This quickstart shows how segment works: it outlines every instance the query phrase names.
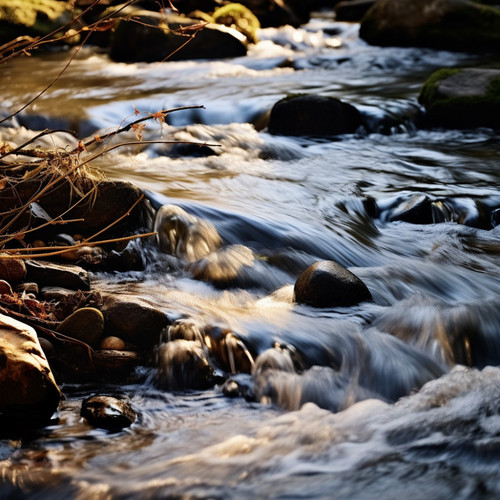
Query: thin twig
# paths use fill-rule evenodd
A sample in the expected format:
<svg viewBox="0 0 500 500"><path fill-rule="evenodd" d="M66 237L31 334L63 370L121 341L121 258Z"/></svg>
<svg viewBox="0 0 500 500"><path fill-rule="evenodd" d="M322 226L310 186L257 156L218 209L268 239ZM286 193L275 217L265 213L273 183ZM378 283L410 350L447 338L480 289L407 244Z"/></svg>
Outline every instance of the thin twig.
<svg viewBox="0 0 500 500"><path fill-rule="evenodd" d="M156 236L157 232L150 232L141 234L92 242L86 243L79 243L72 246L60 247L47 247L33 248L11 249L4 249L0 255L0 260L13 258L24 259L41 258L53 256L71 252L83 247L92 247L111 243L115 243L133 240L133 239L137 239ZM29 253L23 254L26 252L31 252L47 250L54 250L55 248L60 249L55 251L48 251L45 253L35 254Z"/></svg>
<svg viewBox="0 0 500 500"><path fill-rule="evenodd" d="M76 138L75 134L69 131L62 129L56 129L52 130L46 129L41 132L27 141L21 145L12 150L0 155L0 160L10 155L15 155L27 146L31 144L40 138L46 135L50 135L54 133L60 132L64 132L69 133ZM20 154L24 154L24 152Z"/></svg>
<svg viewBox="0 0 500 500"><path fill-rule="evenodd" d="M168 114L173 112L180 111L196 109L205 109L205 106L201 105L195 105L191 106L184 106L170 109L162 110L154 114L149 115L145 117L140 118L128 124L123 126L112 132L106 134L97 138L95 137L83 144L87 148L95 143L104 141L111 137L124 132L128 131L136 125L137 125L148 120L155 119L160 114L164 116ZM79 150L76 148L68 153L69 154L75 153Z"/></svg>

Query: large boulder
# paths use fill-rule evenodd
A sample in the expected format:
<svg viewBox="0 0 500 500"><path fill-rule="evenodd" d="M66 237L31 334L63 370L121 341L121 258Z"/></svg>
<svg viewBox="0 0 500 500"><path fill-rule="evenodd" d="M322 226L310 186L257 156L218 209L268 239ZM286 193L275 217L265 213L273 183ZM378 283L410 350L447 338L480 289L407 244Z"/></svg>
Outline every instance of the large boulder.
<svg viewBox="0 0 500 500"><path fill-rule="evenodd" d="M271 110L268 128L270 133L283 135L324 137L355 132L361 124L361 116L358 110L353 106L334 98L314 95L296 95L278 101Z"/></svg>
<svg viewBox="0 0 500 500"><path fill-rule="evenodd" d="M361 22L360 31L360 37L372 45L391 46L416 46L459 51L481 51L496 52L500 51L500 9L466 0L378 0L375 4L367 13Z"/></svg>
<svg viewBox="0 0 500 500"><path fill-rule="evenodd" d="M0 45L4 44L20 36L42 36L46 35L70 22L73 9L72 2L52 0L0 0Z"/></svg>
<svg viewBox="0 0 500 500"><path fill-rule="evenodd" d="M371 294L363 281L344 267L336 262L332 261L319 261L308 267L297 279L294 287L295 299L296 303L306 304L315 307L343 307L352 306L362 302L371 300Z"/></svg>
<svg viewBox="0 0 500 500"><path fill-rule="evenodd" d="M246 46L247 40L245 36L237 30L222 25L209 23L197 31L196 35L190 40L187 36L191 27L199 24L199 20L173 15L167 15L146 11L137 11L131 18L120 21L112 37L110 49L110 56L113 60L123 62L151 62L165 60L208 59L214 59L245 56L247 50Z"/></svg>
<svg viewBox="0 0 500 500"><path fill-rule="evenodd" d="M38 339L36 332L31 327L0 313L0 420L23 421L31 422L48 420L57 408L61 395Z"/></svg>
<svg viewBox="0 0 500 500"><path fill-rule="evenodd" d="M463 69L442 69L431 75L422 88L419 97L419 102L426 108L426 123L431 126L442 126L450 128L500 127L500 70L493 69L465 68Z"/></svg>

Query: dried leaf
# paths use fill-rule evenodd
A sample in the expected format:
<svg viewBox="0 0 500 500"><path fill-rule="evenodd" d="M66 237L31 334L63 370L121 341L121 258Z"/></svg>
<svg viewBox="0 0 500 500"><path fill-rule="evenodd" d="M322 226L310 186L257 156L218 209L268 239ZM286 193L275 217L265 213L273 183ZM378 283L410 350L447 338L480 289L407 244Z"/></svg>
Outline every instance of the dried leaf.
<svg viewBox="0 0 500 500"><path fill-rule="evenodd" d="M138 140L141 141L143 140L143 136L142 132L144 129L146 125L145 123L137 123L132 125L132 128L134 131Z"/></svg>
<svg viewBox="0 0 500 500"><path fill-rule="evenodd" d="M33 170L29 170L24 174L22 179L25 180L31 179L37 176L45 167L43 164Z"/></svg>

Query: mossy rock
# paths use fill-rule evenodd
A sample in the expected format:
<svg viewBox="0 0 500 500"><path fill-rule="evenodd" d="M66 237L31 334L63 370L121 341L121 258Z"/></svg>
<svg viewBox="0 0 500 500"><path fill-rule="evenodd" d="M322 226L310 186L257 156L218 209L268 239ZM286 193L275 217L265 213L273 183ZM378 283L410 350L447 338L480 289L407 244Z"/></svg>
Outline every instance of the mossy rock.
<svg viewBox="0 0 500 500"><path fill-rule="evenodd" d="M441 69L431 75L422 88L419 97L419 102L425 107L426 113L425 121L428 126L440 126L448 128L468 128L487 127L496 129L500 128L500 70L475 68L465 68L461 69Z"/></svg>
<svg viewBox="0 0 500 500"><path fill-rule="evenodd" d="M0 44L6 43L19 36L27 35L30 36L42 36L50 33L56 29L70 22L73 8L69 2L53 0L0 0Z"/></svg>
<svg viewBox="0 0 500 500"><path fill-rule="evenodd" d="M241 4L237 3L230 3L219 8L214 11L212 17L214 23L221 24L236 29L247 37L250 42L257 43L258 39L257 33L260 28L260 23L258 19L248 8Z"/></svg>
<svg viewBox="0 0 500 500"><path fill-rule="evenodd" d="M360 37L370 44L384 46L415 46L458 51L477 51L500 52L500 10L487 5L467 0L397 0L378 0L363 18L360 28Z"/></svg>

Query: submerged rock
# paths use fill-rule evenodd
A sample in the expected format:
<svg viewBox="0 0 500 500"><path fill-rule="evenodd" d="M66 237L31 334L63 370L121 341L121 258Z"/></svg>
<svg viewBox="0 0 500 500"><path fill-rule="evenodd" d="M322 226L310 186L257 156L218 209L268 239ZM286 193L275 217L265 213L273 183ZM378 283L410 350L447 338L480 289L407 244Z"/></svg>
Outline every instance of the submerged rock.
<svg viewBox="0 0 500 500"><path fill-rule="evenodd" d="M32 328L16 320L0 314L0 420L12 420L13 424L19 419L31 422L48 420L57 408L61 395L36 333Z"/></svg>
<svg viewBox="0 0 500 500"><path fill-rule="evenodd" d="M93 426L110 430L119 430L132 425L136 420L137 416L130 403L127 401L110 396L93 396L82 401L81 416L87 420Z"/></svg>
<svg viewBox="0 0 500 500"><path fill-rule="evenodd" d="M390 212L389 221L393 222L396 221L402 221L417 224L429 224L433 222L432 208L430 199L427 195L421 194L415 194L403 200L395 206L394 206Z"/></svg>
<svg viewBox="0 0 500 500"><path fill-rule="evenodd" d="M189 318L184 318L175 321L162 332L162 341L167 342L175 340L183 340L199 342L202 346L204 343L204 333L203 329L199 323Z"/></svg>
<svg viewBox="0 0 500 500"><path fill-rule="evenodd" d="M270 133L274 134L298 136L314 136L321 137L353 133L361 126L361 116L358 110L353 106L334 98L311 95L297 95L283 99L275 104L271 111L268 128Z"/></svg>
<svg viewBox="0 0 500 500"><path fill-rule="evenodd" d="M295 299L298 304L306 304L315 307L345 307L355 305L361 302L368 301L372 299L370 292L364 283L355 275L341 265L333 261L319 261L307 268L297 279L294 287Z"/></svg>
<svg viewBox="0 0 500 500"><path fill-rule="evenodd" d="M426 47L459 51L479 51L496 52L500 51L500 10L477 2L465 0L378 0L375 4L367 13L361 22L360 31L360 37L371 44L385 46L411 46Z"/></svg>
<svg viewBox="0 0 500 500"><path fill-rule="evenodd" d="M217 327L207 326L205 329L205 335L204 340L207 347L217 366L226 372L231 374L242 373L251 373L254 363L254 356L247 345L243 341L242 339L230 330Z"/></svg>
<svg viewBox="0 0 500 500"><path fill-rule="evenodd" d="M419 97L419 102L426 108L426 124L430 126L442 126L450 128L500 127L500 69L464 68L462 69L441 69L431 75L422 88Z"/></svg>
<svg viewBox="0 0 500 500"><path fill-rule="evenodd" d="M189 214L179 207L174 205L163 205L158 211L154 223L154 230L158 235L158 243L161 250L192 262L202 258L214 251L221 245L221 239L215 227L207 221L201 220Z"/></svg>
<svg viewBox="0 0 500 500"><path fill-rule="evenodd" d="M240 283L240 279L243 280L245 270L253 264L255 259L252 252L249 248L242 245L231 245L231 246L210 254L195 262L189 265L188 268L194 278L200 280L210 282L219 287L234 285Z"/></svg>
<svg viewBox="0 0 500 500"><path fill-rule="evenodd" d="M112 37L110 51L110 56L113 60L121 62L151 62L164 60L213 59L244 56L247 52L245 35L236 30L222 25L209 23L200 28L199 21L185 17L146 11L134 11L133 16L134 21L128 20L120 21ZM190 39L185 36L193 31L197 31L195 36Z"/></svg>
<svg viewBox="0 0 500 500"><path fill-rule="evenodd" d="M204 350L198 342L183 340L178 339L160 345L157 350L157 358L158 362L157 375L157 380L160 385L170 390L197 389L206 389L214 386L214 371Z"/></svg>

